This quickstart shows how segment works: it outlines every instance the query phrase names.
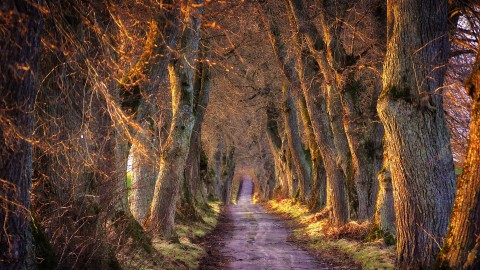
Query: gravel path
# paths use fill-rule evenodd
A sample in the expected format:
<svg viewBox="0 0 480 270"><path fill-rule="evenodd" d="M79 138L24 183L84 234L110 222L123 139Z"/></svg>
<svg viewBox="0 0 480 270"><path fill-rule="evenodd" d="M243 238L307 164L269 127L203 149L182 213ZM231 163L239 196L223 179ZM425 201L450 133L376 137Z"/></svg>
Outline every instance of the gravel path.
<svg viewBox="0 0 480 270"><path fill-rule="evenodd" d="M259 205L251 204L253 185L250 180L245 180L242 185L237 205L230 206L227 210L228 219L231 219L231 226L230 233L226 236L229 239L221 239L219 245L222 247L220 251L222 255L228 258L230 269L261 270L272 269L329 269L328 264L320 263L306 251L287 242L289 231L284 227L283 222L268 213Z"/></svg>

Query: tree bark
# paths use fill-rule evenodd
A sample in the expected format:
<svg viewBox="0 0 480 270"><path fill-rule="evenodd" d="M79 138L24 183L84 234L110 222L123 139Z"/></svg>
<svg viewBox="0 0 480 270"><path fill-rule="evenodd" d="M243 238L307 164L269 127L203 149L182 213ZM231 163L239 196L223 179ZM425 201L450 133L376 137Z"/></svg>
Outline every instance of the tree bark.
<svg viewBox="0 0 480 270"><path fill-rule="evenodd" d="M131 211L133 216L140 224L144 223L146 218L153 198L156 180L158 176L158 159L159 153L155 150L157 145L161 143L156 140L156 136L150 130L148 123L144 122L142 126L143 130L137 133L132 144L131 151L132 166L131 175L131 181L129 201Z"/></svg>
<svg viewBox="0 0 480 270"><path fill-rule="evenodd" d="M203 10L203 0L195 1L195 7L189 7L181 43L180 55L176 62L169 65L170 81L172 92L172 114L173 116L169 135L165 144L160 160L160 166L158 178L156 183L150 213L147 219L148 228L159 236L171 239L176 239L176 234L174 230L174 221L177 195L180 189L180 185L183 181L186 158L187 158L190 145L190 140L194 124L193 105L193 88L194 60L197 54L200 34L199 30L200 24L200 17Z"/></svg>
<svg viewBox="0 0 480 270"><path fill-rule="evenodd" d="M286 164L286 159L284 150L282 147L282 141L279 135L277 122L276 120L277 116L277 112L272 101L267 107L267 126L266 131L271 151L273 155L275 164L275 173L277 181L276 186L281 188L280 196L287 196L289 188L288 188Z"/></svg>
<svg viewBox="0 0 480 270"><path fill-rule="evenodd" d="M404 269L422 269L434 267L435 259L447 230L454 198L455 190L454 168L449 135L443 108L441 90L445 73L445 65L449 50L448 31L448 0L406 0L406 1L388 1L388 19L389 23L387 52L383 72L383 89L378 102L377 107L382 123L384 124L394 191L397 235L397 267Z"/></svg>
<svg viewBox="0 0 480 270"><path fill-rule="evenodd" d="M462 173L458 180L457 187L457 191L448 233L445 242L445 246L441 254L440 259L441 265L446 268L457 269L480 269L480 159L480 54L478 54L472 73L466 83L467 93L472 97L473 105L471 112L470 135L466 158L465 159Z"/></svg>
<svg viewBox="0 0 480 270"><path fill-rule="evenodd" d="M39 53L42 23L40 13L37 9L38 2L15 1L7 0L0 5L0 26L2 30L0 36L0 54L1 58L0 67L2 71L0 78L0 135L0 216L1 223L0 244L0 261L7 269L24 269L29 266L27 261L31 247L31 237L29 232L30 218L30 193L32 181L32 155L33 111L35 95L37 65Z"/></svg>
<svg viewBox="0 0 480 270"><path fill-rule="evenodd" d="M282 88L283 97L284 99L283 110L282 110L284 119L285 127L288 143L292 156L292 160L297 172L298 180L298 190L294 193L298 192L298 197L301 202L305 202L309 195L312 176L311 169L306 159L299 132L295 105L290 86L284 84Z"/></svg>
<svg viewBox="0 0 480 270"><path fill-rule="evenodd" d="M194 106L195 122L191 136L189 153L186 162L183 200L183 204L182 208L188 208L193 216L197 216L195 208L195 204L203 198L201 193L200 170L201 140L202 125L207 106L208 106L211 80L211 75L209 63L205 61L205 56L203 61L198 69L194 92L195 90Z"/></svg>
<svg viewBox="0 0 480 270"><path fill-rule="evenodd" d="M308 206L313 212L322 208L326 205L326 174L324 166L322 157L316 141L307 107L305 98L303 94L301 94L298 99L298 106L300 110L304 127L305 127L308 140L309 144L309 148L312 164L312 176L311 193L308 199Z"/></svg>
<svg viewBox="0 0 480 270"><path fill-rule="evenodd" d="M373 219L373 226L375 230L379 230L384 233L387 233L392 235L396 235L395 220L395 212L394 205L393 192L392 179L390 169L388 153L387 149L384 143L384 151L383 162L382 167L377 176L379 183L379 188L376 201L375 209L375 213Z"/></svg>
<svg viewBox="0 0 480 270"><path fill-rule="evenodd" d="M231 191L232 183L235 170L235 163L234 158L235 148L232 146L230 146L225 156L222 172L222 190L221 197L223 202L227 205L231 203L231 195L232 197Z"/></svg>
<svg viewBox="0 0 480 270"><path fill-rule="evenodd" d="M333 140L333 134L331 133L328 116L326 112L326 102L324 97L319 93L320 89L320 85L315 85L309 88L304 88L304 92L307 108L311 117L312 128L322 156L327 177L327 207L331 208L333 216L333 220L336 225L342 225L347 222L349 215L349 208L346 187L346 177L340 165L336 162L337 158L336 150Z"/></svg>

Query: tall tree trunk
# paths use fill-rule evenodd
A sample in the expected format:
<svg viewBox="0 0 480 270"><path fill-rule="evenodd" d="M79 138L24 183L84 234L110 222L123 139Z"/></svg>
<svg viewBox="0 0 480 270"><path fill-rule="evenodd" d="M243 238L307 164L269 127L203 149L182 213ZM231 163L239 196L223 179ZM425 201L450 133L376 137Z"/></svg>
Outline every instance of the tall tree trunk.
<svg viewBox="0 0 480 270"><path fill-rule="evenodd" d="M282 110L284 119L285 127L288 143L292 156L292 160L297 172L298 180L298 189L294 192L298 192L299 200L305 202L310 193L311 177L311 169L306 159L298 127L298 123L296 109L291 88L285 83L282 88L283 97L284 99L283 110Z"/></svg>
<svg viewBox="0 0 480 270"><path fill-rule="evenodd" d="M222 195L221 193L222 201L226 204L230 204L232 197L231 199L232 194L231 193L232 189L231 188L235 169L235 165L234 158L235 149L233 146L229 146L227 152L224 157L224 162L222 170Z"/></svg>
<svg viewBox="0 0 480 270"><path fill-rule="evenodd" d="M455 193L455 184L453 160L450 144L450 138L444 114L441 90L445 73L445 65L449 50L448 31L448 0L406 0L406 1L388 1L388 42L383 74L383 90L380 96L377 107L381 119L384 124L394 191L397 232L397 267L404 269L423 269L432 267L445 235L450 217Z"/></svg>
<svg viewBox="0 0 480 270"><path fill-rule="evenodd" d="M356 193L358 197L358 219L361 221L371 220L374 214L378 188L378 182L376 178L377 173L380 169L382 162L382 157L381 153L382 149L381 138L383 133L383 129L374 106L370 105L362 108L359 104L368 103L360 99L363 92L373 93L373 105L375 105L380 87L380 78L375 78L375 74L369 74L365 71L359 71L358 79L353 72L345 75L347 77L342 88L342 100L344 111L344 124L352 156L352 165L354 169L353 179L355 180ZM376 83L370 86L363 82L361 78L368 82L367 76ZM367 89L370 87L375 89Z"/></svg>
<svg viewBox="0 0 480 270"><path fill-rule="evenodd" d="M341 225L347 222L349 215L349 210L346 188L346 177L341 167L336 161L337 154L329 124L329 119L326 110L326 102L323 96L319 93L321 90L318 84L317 87L313 86L309 88L304 88L304 92L307 108L311 117L312 128L317 141L322 156L327 177L327 207L330 207L333 215L334 224Z"/></svg>
<svg viewBox="0 0 480 270"><path fill-rule="evenodd" d="M283 196L287 196L288 192L288 188L286 164L286 156L283 148L282 147L282 141L279 135L278 127L276 119L278 116L277 110L275 108L273 102L270 102L267 107L267 126L266 131L271 151L273 155L275 164L275 172L277 181L276 186L281 188L281 192L279 195Z"/></svg>
<svg viewBox="0 0 480 270"><path fill-rule="evenodd" d="M323 160L319 150L313 130L305 98L303 94L301 94L298 99L298 102L302 118L303 124L306 130L307 138L308 136L309 147L312 164L312 176L311 193L308 199L308 207L312 210L318 210L326 205L326 174L325 169L323 164Z"/></svg>
<svg viewBox="0 0 480 270"><path fill-rule="evenodd" d="M480 58L480 54L478 54L472 73L466 84L466 88L473 101L473 105L471 113L470 136L466 158L465 159L462 173L458 179L456 196L448 234L446 238L444 250L440 257L440 261L442 266L454 269L480 269L480 160Z"/></svg>
<svg viewBox="0 0 480 270"><path fill-rule="evenodd" d="M0 216L1 223L0 244L0 263L8 269L24 269L29 266L27 262L31 245L31 237L29 232L30 218L30 197L32 170L32 147L31 142L33 130L33 111L35 95L37 64L40 46L41 18L36 6L39 2L16 1L6 0L0 6L0 29L1 27L0 50L2 75L0 75L0 130Z"/></svg>
<svg viewBox="0 0 480 270"><path fill-rule="evenodd" d="M197 68L198 71L196 75L194 106L195 122L191 136L189 153L186 162L183 200L183 208L188 208L192 215L196 216L195 204L202 198L201 190L200 173L201 138L202 126L203 120L209 100L210 87L211 81L211 76L209 63L205 61L205 56L200 68Z"/></svg>
<svg viewBox="0 0 480 270"><path fill-rule="evenodd" d="M217 198L221 198L222 190L222 184L221 177L223 166L222 160L224 159L225 143L223 136L217 143L215 150L211 158L209 159L212 161L210 166L212 167L213 173L212 178L213 176L213 193Z"/></svg>
<svg viewBox="0 0 480 270"><path fill-rule="evenodd" d="M176 234L174 230L174 221L177 196L180 186L183 181L186 158L187 158L190 145L190 139L194 124L193 105L193 89L194 61L197 54L200 34L199 30L200 24L200 17L203 10L203 0L195 1L195 7L190 6L186 15L186 22L183 33L179 58L169 66L170 80L172 95L172 120L169 135L165 144L160 160L160 167L149 216L147 220L148 227L159 236L171 239L176 239Z"/></svg>
<svg viewBox="0 0 480 270"><path fill-rule="evenodd" d="M159 153L155 149L161 142L157 141L155 134L151 132L148 123L144 122L142 126L142 131L136 134L130 151L132 160L131 179L129 202L132 214L137 221L141 224L145 221L152 201L155 187L155 183L158 176L158 161Z"/></svg>
<svg viewBox="0 0 480 270"><path fill-rule="evenodd" d="M328 114L330 118L330 122L334 143L337 150L337 157L336 161L343 170L346 177L346 186L348 197L350 214L351 218L359 217L359 200L357 192L352 161L352 155L350 151L349 145L343 121L343 110L338 87L333 83L326 83L325 89Z"/></svg>

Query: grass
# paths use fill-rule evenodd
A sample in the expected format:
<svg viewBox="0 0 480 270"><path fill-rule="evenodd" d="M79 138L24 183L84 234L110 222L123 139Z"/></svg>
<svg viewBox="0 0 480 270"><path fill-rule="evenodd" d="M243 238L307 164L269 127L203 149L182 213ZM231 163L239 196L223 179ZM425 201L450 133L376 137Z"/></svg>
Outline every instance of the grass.
<svg viewBox="0 0 480 270"><path fill-rule="evenodd" d="M156 250L165 257L164 260L174 262L173 264L168 264L160 265L159 269L193 269L197 268L202 257L206 256L206 252L195 240L204 236L214 229L217 223L220 210L221 203L217 201L213 202L209 202L207 207L200 213L203 221L192 222L190 223L184 221L177 224L176 229L179 239L179 243L174 243L159 239L153 240L153 245Z"/></svg>
<svg viewBox="0 0 480 270"><path fill-rule="evenodd" d="M121 263L123 269L161 270L193 269L197 268L202 258L206 255L206 251L202 247L196 240L206 235L216 227L221 206L219 201L210 202L199 210L202 220L193 222L193 221L178 220L175 228L179 239L178 243L156 238L151 241L143 241L144 245L140 245L141 248L134 248L139 246L138 244L132 249L125 246L119 256ZM144 244L149 246L151 250L146 250ZM133 238L138 237L134 233Z"/></svg>
<svg viewBox="0 0 480 270"><path fill-rule="evenodd" d="M127 172L126 177L126 185L127 189L130 189L131 185L131 183L132 177L131 172Z"/></svg>
<svg viewBox="0 0 480 270"><path fill-rule="evenodd" d="M328 222L328 213L324 212L314 213L310 213L306 206L294 203L292 199L285 199L283 200L272 200L268 202L269 209L274 212L289 217L295 226L293 237L307 244L308 248L333 253L340 251L350 257L364 269L394 269L394 247L385 245L382 240L370 242L364 242L363 240L369 232L369 223L359 224L355 222L351 222L339 228L331 226Z"/></svg>

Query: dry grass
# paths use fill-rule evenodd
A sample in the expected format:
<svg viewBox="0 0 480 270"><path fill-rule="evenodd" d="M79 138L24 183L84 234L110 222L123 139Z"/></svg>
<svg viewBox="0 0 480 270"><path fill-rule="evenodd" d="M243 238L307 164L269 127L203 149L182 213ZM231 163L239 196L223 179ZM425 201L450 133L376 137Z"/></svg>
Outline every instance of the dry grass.
<svg viewBox="0 0 480 270"><path fill-rule="evenodd" d="M349 256L356 262L362 265L362 269L394 269L394 247L385 245L382 240L371 242L363 242L362 240L366 238L371 225L367 222L360 224L354 221L352 221L341 227L335 227L330 224L328 210L324 210L317 213L310 213L306 206L294 203L292 199L285 199L281 200L271 200L267 204L271 211L291 218L293 223L298 226L294 229L294 238L306 243L310 249L318 249L327 251L340 250Z"/></svg>

